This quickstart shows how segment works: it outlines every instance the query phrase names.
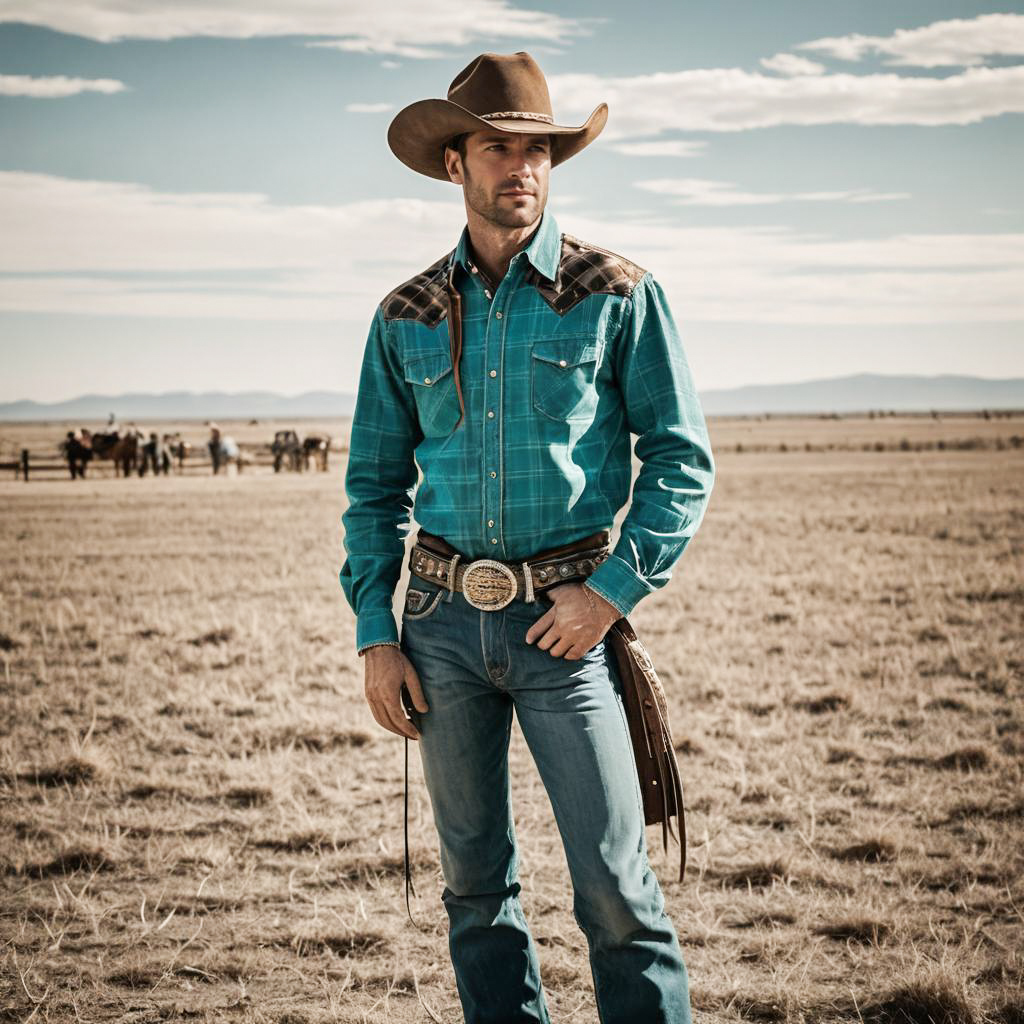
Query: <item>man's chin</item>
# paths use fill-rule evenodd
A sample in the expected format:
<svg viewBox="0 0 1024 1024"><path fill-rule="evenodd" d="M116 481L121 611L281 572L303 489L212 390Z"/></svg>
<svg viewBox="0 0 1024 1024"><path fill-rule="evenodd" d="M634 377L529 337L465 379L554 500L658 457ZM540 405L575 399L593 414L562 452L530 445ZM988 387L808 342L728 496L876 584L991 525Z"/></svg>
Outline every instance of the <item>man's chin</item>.
<svg viewBox="0 0 1024 1024"><path fill-rule="evenodd" d="M511 209L506 207L496 210L497 217L500 223L508 227L524 227L533 224L541 214L541 208L531 196L531 202L521 204Z"/></svg>

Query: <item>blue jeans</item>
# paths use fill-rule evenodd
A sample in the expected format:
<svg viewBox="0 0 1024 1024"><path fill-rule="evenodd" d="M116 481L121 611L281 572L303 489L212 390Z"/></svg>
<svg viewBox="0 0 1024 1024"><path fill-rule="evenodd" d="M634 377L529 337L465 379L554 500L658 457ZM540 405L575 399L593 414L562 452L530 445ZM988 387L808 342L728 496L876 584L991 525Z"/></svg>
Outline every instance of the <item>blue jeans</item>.
<svg viewBox="0 0 1024 1024"><path fill-rule="evenodd" d="M532 605L519 597L499 611L481 611L442 584L411 575L408 588L429 595L421 603L407 601L402 617L401 648L417 670L430 711L412 716L421 732L419 748L438 835L444 886L442 896L449 918L449 947L466 1024L506 1024L551 1021L542 988L537 951L520 905L519 860L509 792L508 750L513 708L550 800L565 852L574 893L573 914L587 941L600 1024L691 1024L688 975L674 927L664 909L663 893L648 860L641 797L621 695L621 682L611 651L602 640L579 660L565 660L524 641L527 630L551 605L542 593Z"/></svg>

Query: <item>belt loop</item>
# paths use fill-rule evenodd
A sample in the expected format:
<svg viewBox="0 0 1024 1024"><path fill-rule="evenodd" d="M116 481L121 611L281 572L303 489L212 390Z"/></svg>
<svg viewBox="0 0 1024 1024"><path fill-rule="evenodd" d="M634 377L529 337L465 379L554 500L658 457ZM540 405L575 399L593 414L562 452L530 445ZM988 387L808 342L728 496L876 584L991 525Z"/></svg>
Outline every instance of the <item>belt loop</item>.
<svg viewBox="0 0 1024 1024"><path fill-rule="evenodd" d="M522 564L525 588L524 601L531 604L535 599L533 584L532 572L528 561L524 561Z"/></svg>
<svg viewBox="0 0 1024 1024"><path fill-rule="evenodd" d="M456 568L462 556L458 551L452 558L449 564L448 571L448 581L447 579L449 595L445 598L446 602L451 602L454 593L454 589L456 574Z"/></svg>

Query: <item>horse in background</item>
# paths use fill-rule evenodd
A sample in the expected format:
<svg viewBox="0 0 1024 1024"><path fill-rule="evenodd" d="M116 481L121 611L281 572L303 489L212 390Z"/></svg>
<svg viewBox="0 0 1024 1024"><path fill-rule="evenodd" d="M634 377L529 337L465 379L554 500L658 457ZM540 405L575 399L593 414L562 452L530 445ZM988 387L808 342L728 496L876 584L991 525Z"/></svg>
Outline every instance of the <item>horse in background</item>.
<svg viewBox="0 0 1024 1024"><path fill-rule="evenodd" d="M304 454L303 448L295 431L290 429L276 431L273 442L269 445L274 458L273 466L275 474L285 468L296 472L301 471Z"/></svg>
<svg viewBox="0 0 1024 1024"><path fill-rule="evenodd" d="M79 432L68 431L66 437L59 445L62 457L66 459L72 480L85 479L87 464L93 457L93 451L89 442L91 436L86 430Z"/></svg>
<svg viewBox="0 0 1024 1024"><path fill-rule="evenodd" d="M141 432L130 428L122 436L119 432L109 433L95 433L91 435L93 456L98 459L114 461L115 475L120 471L125 478L135 469L139 461Z"/></svg>
<svg viewBox="0 0 1024 1024"><path fill-rule="evenodd" d="M328 468L328 455L332 438L328 434L323 436L309 436L304 439L302 450L303 459L307 472L315 465L320 471L326 472Z"/></svg>

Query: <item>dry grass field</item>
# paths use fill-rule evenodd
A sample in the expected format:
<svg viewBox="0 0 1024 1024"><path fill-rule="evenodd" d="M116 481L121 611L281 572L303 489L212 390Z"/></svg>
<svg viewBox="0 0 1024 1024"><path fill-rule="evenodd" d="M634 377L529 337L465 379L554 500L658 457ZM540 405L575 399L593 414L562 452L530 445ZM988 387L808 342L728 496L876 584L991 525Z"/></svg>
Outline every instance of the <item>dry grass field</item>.
<svg viewBox="0 0 1024 1024"><path fill-rule="evenodd" d="M354 655L354 623L339 587L344 455L324 474L0 482L0 835L0 1021L448 1022L462 1021L449 959L435 836L415 746L411 759L411 828L418 931L405 918L402 873L402 740L376 726L362 698L362 662ZM668 689L688 805L690 863L681 885L653 827L647 842L688 962L697 1021L1019 1024L1024 1016L1024 705L1024 573L1024 450L1024 418L891 419L712 422L720 473L705 523L667 588L641 602L632 618ZM586 945L572 918L568 873L548 802L518 728L511 751L524 909L537 941L554 1021L596 1023ZM6 425L2 436L20 441L43 428ZM897 450L907 437L945 447Z"/></svg>

